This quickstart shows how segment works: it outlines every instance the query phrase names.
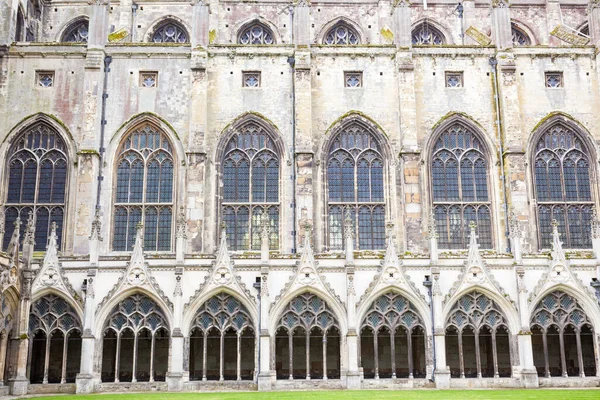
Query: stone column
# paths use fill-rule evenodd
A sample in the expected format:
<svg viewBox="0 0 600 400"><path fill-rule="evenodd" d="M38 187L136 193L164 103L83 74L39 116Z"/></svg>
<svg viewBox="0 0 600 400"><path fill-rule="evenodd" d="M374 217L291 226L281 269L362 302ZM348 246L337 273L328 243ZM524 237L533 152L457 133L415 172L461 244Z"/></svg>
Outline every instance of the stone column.
<svg viewBox="0 0 600 400"><path fill-rule="evenodd" d="M297 2L296 6L293 10L294 14L294 43L298 45L309 45L311 42L311 38L310 29L311 25L310 10L310 6L309 2L305 0L302 0Z"/></svg>
<svg viewBox="0 0 600 400"><path fill-rule="evenodd" d="M348 365L347 380L347 389L361 389L361 380L358 361L358 340L356 314L356 293L354 283L355 271L355 267L353 263L346 263L347 298L346 307L347 305L348 319L347 348Z"/></svg>
<svg viewBox="0 0 600 400"><path fill-rule="evenodd" d="M184 266L178 266L175 270L175 277L176 283L173 295L174 312L173 317L173 329L171 337L171 359L170 368L166 378L168 391L181 391L183 388L183 373L184 367L183 363L184 355L184 338L181 329L183 310L183 302L182 281L184 273Z"/></svg>
<svg viewBox="0 0 600 400"><path fill-rule="evenodd" d="M540 44L547 44L551 46L560 46L564 43L558 38L551 35L550 36L550 32L557 26L561 24L561 9L559 0L546 0L546 15L548 38L548 43L542 43L543 37Z"/></svg>
<svg viewBox="0 0 600 400"><path fill-rule="evenodd" d="M492 0L492 6L491 13L492 31L493 39L498 50L503 50L512 48L512 30L511 26L509 5L506 0Z"/></svg>
<svg viewBox="0 0 600 400"><path fill-rule="evenodd" d="M258 371L258 391L270 391L272 388L272 381L275 377L274 362L271 358L271 337L269 331L269 306L270 302L268 286L269 270L268 264L261 265L260 297L260 320L259 343L260 349ZM273 332L273 341L274 343L275 332Z"/></svg>
<svg viewBox="0 0 600 400"><path fill-rule="evenodd" d="M76 393L93 393L95 383L93 366L94 364L96 339L94 335L95 327L95 284L97 272L97 262L88 270L87 277L87 290L85 294L85 300L83 320L83 329L81 349L80 371L76 378Z"/></svg>
<svg viewBox="0 0 600 400"><path fill-rule="evenodd" d="M208 5L202 0L194 0L192 3L192 30L190 40L192 49L193 49L199 46L205 48L210 44L209 29L209 20L210 10Z"/></svg>
<svg viewBox="0 0 600 400"><path fill-rule="evenodd" d="M431 267L431 275L433 280L432 297L434 318L432 322L434 329L434 342L436 358L435 367L435 378L436 388L441 389L448 389L450 386L450 371L447 365L446 360L445 333L442 309L442 302L443 298L439 284L440 272L439 268L436 266Z"/></svg>
<svg viewBox="0 0 600 400"><path fill-rule="evenodd" d="M27 367L29 355L29 312L31 305L31 286L34 276L34 271L27 267L21 269L21 288L20 292L21 298L19 303L18 316L16 323L16 329L14 329L14 341L17 345L16 354L17 354L16 365L16 376L9 381L9 390L11 395L20 396L27 394L29 381L27 377ZM30 246L33 250L33 241ZM24 245L24 256L26 244Z"/></svg>
<svg viewBox="0 0 600 400"><path fill-rule="evenodd" d="M521 329L517 335L520 368L521 382L522 386L526 388L535 388L539 386L538 376L537 371L534 365L533 358L532 343L530 327L530 318L527 297L527 292L524 280L525 271L522 265L517 264L515 268L517 282L518 294L519 314Z"/></svg>

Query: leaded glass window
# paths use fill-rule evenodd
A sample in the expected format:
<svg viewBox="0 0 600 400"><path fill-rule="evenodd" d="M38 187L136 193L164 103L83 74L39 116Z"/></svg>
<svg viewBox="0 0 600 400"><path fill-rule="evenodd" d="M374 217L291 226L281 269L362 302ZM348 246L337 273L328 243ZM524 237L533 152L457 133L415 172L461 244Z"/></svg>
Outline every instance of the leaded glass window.
<svg viewBox="0 0 600 400"><path fill-rule="evenodd" d="M167 251L171 250L172 232L174 177L174 159L172 147L165 134L149 124L144 124L136 129L125 138L119 150L116 163L117 171L115 194L113 247L114 251L132 251L135 240L137 223L143 222L144 227L144 247L146 251Z"/></svg>
<svg viewBox="0 0 600 400"><path fill-rule="evenodd" d="M51 127L44 123L38 123L28 128L14 142L9 151L8 170L8 187L6 201L4 208L5 222L5 231L3 249L7 248L14 229L14 221L19 217L23 223L28 221L30 215L35 219L35 251L45 251L52 221L57 223L57 243L60 248L62 240L62 231L66 199L66 188L68 180L68 161L65 143L58 133ZM20 235L24 234L23 228Z"/></svg>
<svg viewBox="0 0 600 400"><path fill-rule="evenodd" d="M187 31L180 24L170 20L163 23L157 27L152 36L152 41L156 43L185 43L189 42L189 37Z"/></svg>
<svg viewBox="0 0 600 400"><path fill-rule="evenodd" d="M544 297L537 305L532 314L531 320L532 336L532 344L534 356L534 364L538 371L538 375L547 377L554 376L596 376L594 333L592 324L577 299L562 291L553 291Z"/></svg>
<svg viewBox="0 0 600 400"><path fill-rule="evenodd" d="M445 40L443 34L439 30L432 26L426 21L417 26L412 32L412 45L441 45L445 44Z"/></svg>
<svg viewBox="0 0 600 400"><path fill-rule="evenodd" d="M360 38L356 30L345 23L338 23L327 32L323 40L323 44L330 45L356 45L360 44Z"/></svg>
<svg viewBox="0 0 600 400"><path fill-rule="evenodd" d="M513 46L527 46L531 45L531 41L527 34L522 30L515 25L516 24L511 24L511 30Z"/></svg>
<svg viewBox="0 0 600 400"><path fill-rule="evenodd" d="M439 238L439 246L443 249L467 249L469 240L469 222L475 220L481 248L492 248L491 219L491 207L488 190L488 162L484 153L484 148L480 140L470 129L459 123L455 123L444 131L434 144L431 165L431 171L433 206Z"/></svg>
<svg viewBox="0 0 600 400"><path fill-rule="evenodd" d="M245 28L239 36L238 41L239 44L248 45L270 45L275 43L273 33L264 24L257 22Z"/></svg>
<svg viewBox="0 0 600 400"><path fill-rule="evenodd" d="M500 308L495 302L485 295L477 291L473 291L460 297L453 306L446 320L446 332L447 342L446 351L452 377L488 377L511 376L509 333L507 320Z"/></svg>
<svg viewBox="0 0 600 400"><path fill-rule="evenodd" d="M355 123L343 129L331 143L327 162L329 248L335 250L344 249L343 233L345 214L350 214L353 226L359 229L354 229L356 248L362 250L381 249L385 247L384 165L383 158L379 143L372 133L361 125Z"/></svg>
<svg viewBox="0 0 600 400"><path fill-rule="evenodd" d="M552 240L552 220L556 218L563 243L566 248L591 248L591 222L593 205L591 189L591 162L587 150L581 140L572 129L565 125L559 123L552 126L541 136L536 145L533 165L534 169L535 193L538 215L538 232L541 248L550 248Z"/></svg>
<svg viewBox="0 0 600 400"><path fill-rule="evenodd" d="M250 122L241 126L229 140L225 149L221 166L223 183L222 206L222 217L226 225L228 248L232 250L260 250L261 219L266 215L269 219L270 229L269 247L273 250L279 248L279 216L280 212L279 195L279 177L280 161L273 139L262 127L255 123Z"/></svg>
<svg viewBox="0 0 600 400"><path fill-rule="evenodd" d="M87 43L88 39L89 27L89 22L86 18L75 22L71 24L62 36L61 42Z"/></svg>

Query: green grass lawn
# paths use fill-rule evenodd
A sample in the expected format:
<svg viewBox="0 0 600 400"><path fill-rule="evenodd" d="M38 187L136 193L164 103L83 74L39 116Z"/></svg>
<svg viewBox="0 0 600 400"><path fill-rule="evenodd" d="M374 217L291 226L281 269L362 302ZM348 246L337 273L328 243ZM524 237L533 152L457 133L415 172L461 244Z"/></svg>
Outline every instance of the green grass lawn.
<svg viewBox="0 0 600 400"><path fill-rule="evenodd" d="M404 400L495 400L499 399L532 400L600 400L600 389L580 390L558 390L451 390L447 391L427 390L369 391L309 391L287 392L268 392L206 393L150 393L128 394L105 394L74 396L62 396L42 397L46 399L103 400L207 400L336 400L389 400L393 399Z"/></svg>

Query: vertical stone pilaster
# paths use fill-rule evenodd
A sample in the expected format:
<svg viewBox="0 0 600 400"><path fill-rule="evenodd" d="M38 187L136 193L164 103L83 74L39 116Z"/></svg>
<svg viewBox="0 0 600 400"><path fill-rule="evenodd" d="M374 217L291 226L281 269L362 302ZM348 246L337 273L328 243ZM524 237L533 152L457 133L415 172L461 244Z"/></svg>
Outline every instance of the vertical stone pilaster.
<svg viewBox="0 0 600 400"><path fill-rule="evenodd" d="M201 0L193 1L192 12L192 31L190 39L192 49L193 49L199 46L206 48L209 44L210 40L209 35L209 22L210 10L208 5Z"/></svg>
<svg viewBox="0 0 600 400"><path fill-rule="evenodd" d="M180 266L175 268L175 279L176 283L173 295L173 328L171 340L171 359L170 368L167 374L166 380L169 391L181 391L183 388L184 354L184 338L181 329L183 309L183 301L182 282L184 274L184 268Z"/></svg>
<svg viewBox="0 0 600 400"><path fill-rule="evenodd" d="M18 319L15 330L15 343L17 343L16 356L16 376L9 381L10 394L19 396L27 394L29 381L27 375L27 366L29 354L29 346L30 342L29 333L29 312L31 305L31 287L35 272L26 266L21 269L21 282L20 299L18 313Z"/></svg>
<svg viewBox="0 0 600 400"><path fill-rule="evenodd" d="M600 2L597 0L590 0L588 7L588 22L589 34L591 38L590 44L593 44L596 48L600 48Z"/></svg>
<svg viewBox="0 0 600 400"><path fill-rule="evenodd" d="M504 0L492 0L491 18L493 39L499 51L512 48L512 33L510 17L510 11L508 2Z"/></svg>
<svg viewBox="0 0 600 400"><path fill-rule="evenodd" d="M477 17L475 10L475 0L462 0L462 31L463 38L457 44L463 43L466 45L479 45L476 41L465 34L465 31L471 26L477 27ZM459 17L456 22L460 25L461 21ZM460 15L458 8L456 13Z"/></svg>
<svg viewBox="0 0 600 400"><path fill-rule="evenodd" d="M347 376L347 389L360 389L361 385L361 380L358 361L358 339L356 313L356 292L354 283L355 275L355 267L353 263L346 262L346 273L347 295L346 303L348 315L348 331L346 340L347 344L348 369Z"/></svg>
<svg viewBox="0 0 600 400"><path fill-rule="evenodd" d="M260 330L259 334L260 348L258 371L258 391L270 391L272 387L272 381L274 373L274 354L271 354L271 338L269 330L269 306L270 302L268 285L269 273L269 269L268 265L261 265L261 271L260 294ZM275 336L275 332L273 332L273 341Z"/></svg>
<svg viewBox="0 0 600 400"><path fill-rule="evenodd" d="M95 288L97 272L97 268L89 268L87 275L87 289L85 295L85 300L83 320L83 328L81 353L80 370L76 378L76 393L93 393L95 383L94 375L94 368L95 347L96 339L94 335L95 327Z"/></svg>
<svg viewBox="0 0 600 400"><path fill-rule="evenodd" d="M547 30L548 34L548 45L553 46L560 46L564 43L558 38L551 35L550 36L550 32L557 26L561 24L561 9L559 0L547 0L546 5ZM539 44L547 44L543 42Z"/></svg>
<svg viewBox="0 0 600 400"><path fill-rule="evenodd" d="M109 9L108 0L97 0L90 6L91 8L89 24L88 41L88 49L103 49L108 39L109 17Z"/></svg>
<svg viewBox="0 0 600 400"><path fill-rule="evenodd" d="M405 0L399 0L393 11L394 28L395 36L394 40L397 47L405 48L409 48L412 46L411 23L411 13L410 3Z"/></svg>
<svg viewBox="0 0 600 400"><path fill-rule="evenodd" d="M428 247L422 227L422 214L423 210L422 203L420 171L420 154L415 152L406 152L401 154L403 169L402 167L403 177L399 178L403 181L402 194L404 197L402 204L404 205L405 227L398 223L397 233L404 237L406 251L420 253L424 252Z"/></svg>
<svg viewBox="0 0 600 400"><path fill-rule="evenodd" d="M305 0L300 0L296 5L293 11L294 13L294 40L295 44L302 45L309 45L311 41L310 26L311 26L310 11L310 4Z"/></svg>
<svg viewBox="0 0 600 400"><path fill-rule="evenodd" d="M522 265L517 264L515 269L517 284L518 294L519 316L521 328L517 335L517 341L519 358L521 381L522 386L528 388L534 388L539 386L538 374L533 361L533 352L530 325L530 318L527 297L527 291L525 286L524 277L525 272Z"/></svg>
<svg viewBox="0 0 600 400"><path fill-rule="evenodd" d="M440 275L439 267L435 266L432 266L431 271L431 276L433 281L432 292L432 303L434 317L432 322L434 330L434 343L436 358L434 367L435 369L435 381L437 389L446 389L450 387L450 371L447 365L446 359L445 334L444 324L442 311L443 307L442 302L443 298L439 283Z"/></svg>

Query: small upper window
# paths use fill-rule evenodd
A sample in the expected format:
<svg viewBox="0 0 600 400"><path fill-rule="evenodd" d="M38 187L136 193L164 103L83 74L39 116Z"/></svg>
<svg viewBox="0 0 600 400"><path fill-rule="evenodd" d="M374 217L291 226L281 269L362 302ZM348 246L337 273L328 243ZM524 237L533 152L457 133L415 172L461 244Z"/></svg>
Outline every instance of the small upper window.
<svg viewBox="0 0 600 400"><path fill-rule="evenodd" d="M185 43L189 42L189 36L184 28L179 24L171 20L169 20L157 27L155 31L152 36L152 41L156 43Z"/></svg>
<svg viewBox="0 0 600 400"><path fill-rule="evenodd" d="M327 45L356 45L360 44L360 38L356 30L349 26L345 23L338 23L328 31L324 38L323 43Z"/></svg>
<svg viewBox="0 0 600 400"><path fill-rule="evenodd" d="M71 25L63 34L62 37L61 42L86 43L88 42L89 22L86 18L73 23Z"/></svg>
<svg viewBox="0 0 600 400"><path fill-rule="evenodd" d="M412 32L412 45L441 45L445 44L445 40L443 34L438 30L425 21L417 26Z"/></svg>
<svg viewBox="0 0 600 400"><path fill-rule="evenodd" d="M273 33L264 24L257 22L245 28L239 36L238 41L239 44L250 45L270 45L275 43Z"/></svg>
<svg viewBox="0 0 600 400"><path fill-rule="evenodd" d="M522 30L518 28L515 24L511 24L511 29L513 46L527 46L531 45L531 41L527 34Z"/></svg>

